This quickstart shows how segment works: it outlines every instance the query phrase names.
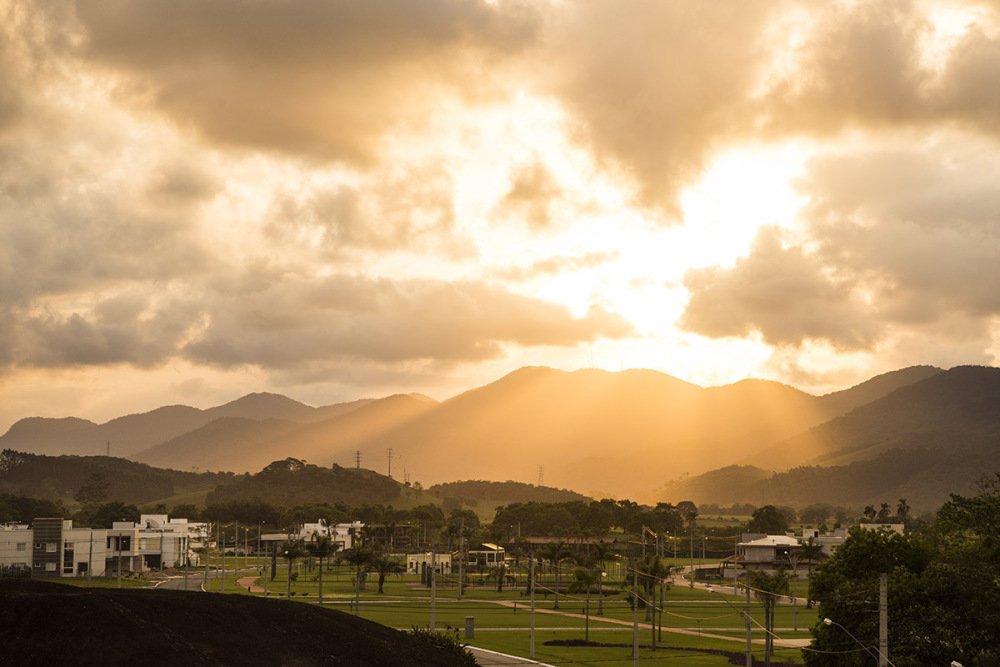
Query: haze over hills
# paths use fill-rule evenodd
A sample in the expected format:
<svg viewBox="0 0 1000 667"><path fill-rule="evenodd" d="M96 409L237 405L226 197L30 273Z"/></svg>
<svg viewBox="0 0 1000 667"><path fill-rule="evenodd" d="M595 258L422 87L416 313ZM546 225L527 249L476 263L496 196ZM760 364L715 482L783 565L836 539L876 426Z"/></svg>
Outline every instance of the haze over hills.
<svg viewBox="0 0 1000 667"><path fill-rule="evenodd" d="M689 499L727 504L739 502L787 504L797 506L819 502L838 504L876 504L906 497L915 508L932 509L948 498L948 493L971 494L978 479L1000 469L1000 368L964 366L936 373L919 382L898 389L881 398L758 453L755 465L730 466L668 484L660 494L667 500Z"/></svg>
<svg viewBox="0 0 1000 667"><path fill-rule="evenodd" d="M165 406L148 412L123 416L101 424L73 417L61 418L31 417L19 420L0 439L0 448L44 454L102 455L106 453L109 443L112 455L127 457L222 418L241 418L253 420L277 419L304 422L332 418L363 406L371 399L319 407L312 407L281 395L269 393L252 393L225 404L204 410L186 406Z"/></svg>
<svg viewBox="0 0 1000 667"><path fill-rule="evenodd" d="M137 460L161 467L181 467L244 472L258 470L278 458L288 456L324 465L339 460L345 464L352 459L355 450L383 432L407 422L433 409L438 404L428 397L420 395L395 395L386 398L348 404L353 409L341 411L340 415L314 423L299 423L277 419L257 420L245 418L225 418L213 421L200 428L138 453L133 457Z"/></svg>
<svg viewBox="0 0 1000 667"><path fill-rule="evenodd" d="M115 428L134 459L161 467L254 472L273 461L291 457L318 465L353 464L355 452L361 451L363 467L382 469L388 448L393 450L393 471L407 470L414 481L430 484L465 479L536 481L540 466L546 483L592 495L650 499L669 480L742 461L760 464L764 452L775 460L775 443L784 443L789 463L761 467L786 467L812 457L799 439L821 425L903 388L938 376L940 369L919 366L882 375L844 391L817 397L773 381L747 380L723 387L702 388L658 372L637 370L614 373L591 369L572 372L530 366L440 403L419 395L400 395L317 408L275 394L253 394L209 410L173 406L96 425L82 420L22 420L0 439L0 446L27 451L77 451L88 446L102 451L103 441Z"/></svg>

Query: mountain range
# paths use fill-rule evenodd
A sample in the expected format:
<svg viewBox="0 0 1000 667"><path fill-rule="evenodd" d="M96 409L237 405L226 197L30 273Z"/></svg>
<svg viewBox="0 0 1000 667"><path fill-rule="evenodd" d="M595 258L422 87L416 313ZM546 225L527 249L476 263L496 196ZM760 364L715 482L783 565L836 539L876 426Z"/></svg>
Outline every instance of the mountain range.
<svg viewBox="0 0 1000 667"><path fill-rule="evenodd" d="M747 380L720 387L703 388L655 371L632 370L615 373L592 369L569 372L542 367L521 368L494 382L440 402L418 394L404 394L313 408L278 394L254 394L207 410L175 405L98 424L73 418L20 420L0 440L0 448L49 454L103 454L109 440L112 453L159 467L245 472L259 470L273 461L291 457L319 465L353 466L359 455L362 466L388 472L390 450L394 475L431 484L463 479L539 481L596 496L678 501L712 487L728 494L742 488L740 501L761 503L761 486L804 467L857 475L857 466L910 450L923 452L912 460L936 466L943 455L958 463L975 460L983 473L1000 458L1000 368L958 367L947 371L929 366L916 366L881 375L843 391L816 397L775 381ZM738 465L757 481L734 486L733 475L698 476ZM891 488L905 492L910 482L899 479ZM963 489L968 488L975 480L962 478ZM935 487L934 498L948 490ZM726 478L721 487L710 480Z"/></svg>

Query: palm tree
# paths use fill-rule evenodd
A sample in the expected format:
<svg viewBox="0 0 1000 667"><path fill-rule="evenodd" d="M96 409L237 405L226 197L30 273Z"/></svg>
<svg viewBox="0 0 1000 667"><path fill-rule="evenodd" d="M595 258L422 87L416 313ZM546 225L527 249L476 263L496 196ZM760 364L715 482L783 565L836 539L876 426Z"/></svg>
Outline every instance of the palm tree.
<svg viewBox="0 0 1000 667"><path fill-rule="evenodd" d="M305 555L306 552L303 539L287 540L280 548L280 552L287 562L288 572L286 587L286 597L290 599L291 595L292 569L293 562Z"/></svg>
<svg viewBox="0 0 1000 667"><path fill-rule="evenodd" d="M374 555L371 551L359 547L346 550L340 558L355 567L355 614L359 614L359 598L362 585L362 573L366 571L372 562Z"/></svg>
<svg viewBox="0 0 1000 667"><path fill-rule="evenodd" d="M601 577L598 578L598 605L597 614L603 615L603 597L602 583L607 561L613 558L617 557L612 544L601 541L593 545L590 556L593 563L599 567L601 571Z"/></svg>
<svg viewBox="0 0 1000 667"><path fill-rule="evenodd" d="M321 535L315 531L313 541L307 544L306 548L309 554L318 559L319 569L318 581L319 587L318 593L320 606L323 605L323 564L324 559L328 559L334 555L336 551L340 549L341 544L333 541L328 535Z"/></svg>
<svg viewBox="0 0 1000 667"><path fill-rule="evenodd" d="M646 556L638 562L638 569L642 583L643 590L647 601L645 621L651 621L651 609L655 606L656 594L656 588L659 581L665 579L669 572L669 568L665 566L660 558L656 554Z"/></svg>
<svg viewBox="0 0 1000 667"><path fill-rule="evenodd" d="M402 573L405 569L403 565L386 554L373 555L369 563L371 568L378 576L378 594L384 594L383 590L385 579L389 575Z"/></svg>
<svg viewBox="0 0 1000 667"><path fill-rule="evenodd" d="M773 650L773 636L775 608L778 596L789 594L789 576L783 568L772 574L762 571L752 572L750 578L750 585L758 599L764 603L765 631L765 667L770 667Z"/></svg>
<svg viewBox="0 0 1000 667"><path fill-rule="evenodd" d="M554 608L559 609L560 568L560 562L573 555L565 543L561 542L547 543L541 552L542 557L550 561L555 570L556 578L554 596Z"/></svg>
<svg viewBox="0 0 1000 667"><path fill-rule="evenodd" d="M586 595L585 612L585 641L589 641L589 620L590 598L591 590L593 585L600 582L602 575L601 571L592 567L579 567L574 570L575 580L570 589L571 591L576 592L585 591Z"/></svg>

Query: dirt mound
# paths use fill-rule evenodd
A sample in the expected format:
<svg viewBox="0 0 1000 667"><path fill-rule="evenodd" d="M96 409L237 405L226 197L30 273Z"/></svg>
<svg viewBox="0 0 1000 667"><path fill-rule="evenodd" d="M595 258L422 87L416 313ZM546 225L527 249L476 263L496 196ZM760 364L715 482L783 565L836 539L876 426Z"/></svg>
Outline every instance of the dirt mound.
<svg viewBox="0 0 1000 667"><path fill-rule="evenodd" d="M314 665L393 667L404 665L451 667L463 664L456 656L401 632L333 610L324 610L305 604L240 596L176 591L83 589L54 583L25 580L0 580L0 664L21 665L256 665L307 667Z"/></svg>

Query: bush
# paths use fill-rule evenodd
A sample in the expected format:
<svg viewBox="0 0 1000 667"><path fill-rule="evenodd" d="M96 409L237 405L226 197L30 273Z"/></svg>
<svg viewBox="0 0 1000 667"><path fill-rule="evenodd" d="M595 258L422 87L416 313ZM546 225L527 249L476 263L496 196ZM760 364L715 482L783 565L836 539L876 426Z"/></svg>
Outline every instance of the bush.
<svg viewBox="0 0 1000 667"><path fill-rule="evenodd" d="M416 639L425 642L450 654L460 659L457 664L465 665L468 667L478 667L478 664L471 652L464 646L460 643L458 639L450 634L431 630L427 628L417 627L412 627L408 634Z"/></svg>

